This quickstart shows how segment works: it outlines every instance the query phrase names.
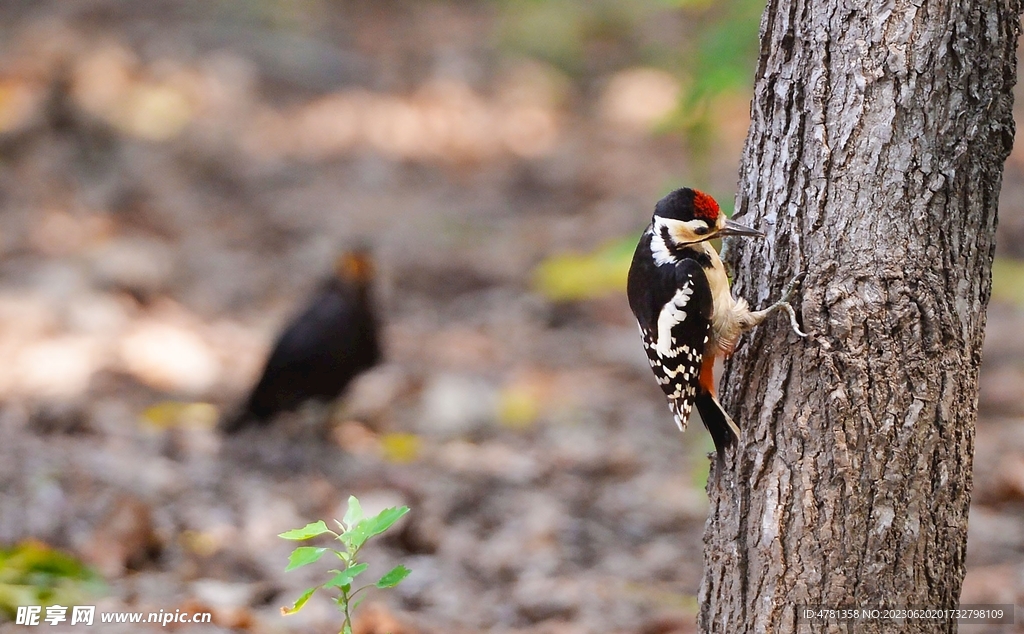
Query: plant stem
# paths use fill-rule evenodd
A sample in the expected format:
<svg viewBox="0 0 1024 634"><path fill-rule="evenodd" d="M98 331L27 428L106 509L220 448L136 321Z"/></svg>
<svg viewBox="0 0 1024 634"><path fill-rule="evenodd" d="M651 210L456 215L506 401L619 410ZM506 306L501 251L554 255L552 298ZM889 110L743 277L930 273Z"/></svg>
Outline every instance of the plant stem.
<svg viewBox="0 0 1024 634"><path fill-rule="evenodd" d="M352 634L352 624L350 610L350 598L346 590L342 589L342 605L344 613L343 634Z"/></svg>

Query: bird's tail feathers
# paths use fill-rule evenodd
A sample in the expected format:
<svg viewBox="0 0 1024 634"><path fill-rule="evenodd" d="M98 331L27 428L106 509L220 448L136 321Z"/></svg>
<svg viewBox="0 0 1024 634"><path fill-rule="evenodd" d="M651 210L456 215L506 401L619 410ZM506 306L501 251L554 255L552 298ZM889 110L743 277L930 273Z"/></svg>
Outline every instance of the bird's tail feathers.
<svg viewBox="0 0 1024 634"><path fill-rule="evenodd" d="M669 399L669 406L676 424L681 432L686 430L693 403L692 399L680 399Z"/></svg>
<svg viewBox="0 0 1024 634"><path fill-rule="evenodd" d="M723 458L726 448L735 444L739 437L740 431L738 427L724 410L718 400L711 393L705 392L696 396L695 405L705 426L713 438L719 458Z"/></svg>

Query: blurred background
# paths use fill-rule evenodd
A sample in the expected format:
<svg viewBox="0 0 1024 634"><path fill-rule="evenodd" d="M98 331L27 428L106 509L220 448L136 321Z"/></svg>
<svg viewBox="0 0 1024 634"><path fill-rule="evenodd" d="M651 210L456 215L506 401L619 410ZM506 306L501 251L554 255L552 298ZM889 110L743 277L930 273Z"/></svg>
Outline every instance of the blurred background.
<svg viewBox="0 0 1024 634"><path fill-rule="evenodd" d="M341 620L323 597L287 619L278 610L324 576L327 565L283 573L291 546L275 535L317 519L341 518L349 493L359 496L368 512L406 503L413 513L365 554L376 572L404 562L414 573L396 590L369 596L356 632L670 633L695 631L710 439L699 426L680 436L647 366L622 289L630 255L658 197L680 185L700 187L730 209L748 113L761 3L750 0L491 0L194 0L10 0L0 5L0 631L12 631L13 606L50 602L98 605L100 610L211 611L215 624L181 626L189 632L336 632ZM1024 192L1024 152L1016 151L1006 164L992 304L989 309L964 602L1024 603ZM278 332L328 273L338 250L356 241L372 244L378 265L376 297L384 329L385 362L359 379L336 410L287 413L265 431L224 438L214 426L242 402Z"/></svg>

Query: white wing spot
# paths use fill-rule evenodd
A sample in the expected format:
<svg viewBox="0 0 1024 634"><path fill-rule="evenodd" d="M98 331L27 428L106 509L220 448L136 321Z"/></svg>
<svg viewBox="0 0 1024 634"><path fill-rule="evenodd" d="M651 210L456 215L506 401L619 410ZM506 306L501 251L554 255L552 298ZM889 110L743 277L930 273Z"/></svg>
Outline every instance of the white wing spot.
<svg viewBox="0 0 1024 634"><path fill-rule="evenodd" d="M685 309L693 293L692 285L689 280L675 293L672 299L662 309L657 320L658 335L655 347L659 355L663 357L675 357L675 351L672 347L675 341L671 333L675 326L685 321L687 314Z"/></svg>

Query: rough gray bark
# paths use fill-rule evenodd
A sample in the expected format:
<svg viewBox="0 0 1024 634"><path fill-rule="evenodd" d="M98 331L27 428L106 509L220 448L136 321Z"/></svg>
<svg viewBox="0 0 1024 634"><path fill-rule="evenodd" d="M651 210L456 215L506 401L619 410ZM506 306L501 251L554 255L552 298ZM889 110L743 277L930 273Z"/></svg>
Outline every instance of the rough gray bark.
<svg viewBox="0 0 1024 634"><path fill-rule="evenodd" d="M711 510L705 534L705 567L699 621L703 632L856 631L956 631L956 623L797 625L795 606L956 607L964 572L978 378L1002 168L1015 134L1011 111L1020 0L928 1L771 0L764 15L750 130L741 167L737 209L742 222L768 232L767 240L729 243L727 259L735 273L734 292L764 307L797 271L807 274L795 306L811 339L797 340L780 314L746 336L722 378L723 401L744 432L736 451L708 482Z"/></svg>

